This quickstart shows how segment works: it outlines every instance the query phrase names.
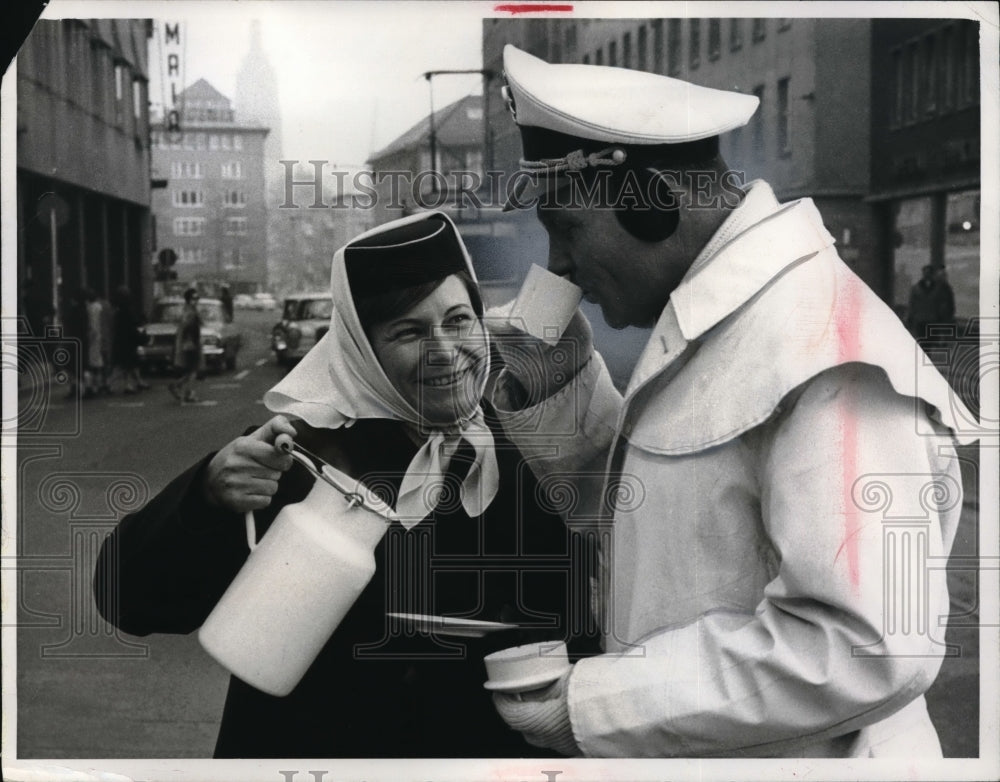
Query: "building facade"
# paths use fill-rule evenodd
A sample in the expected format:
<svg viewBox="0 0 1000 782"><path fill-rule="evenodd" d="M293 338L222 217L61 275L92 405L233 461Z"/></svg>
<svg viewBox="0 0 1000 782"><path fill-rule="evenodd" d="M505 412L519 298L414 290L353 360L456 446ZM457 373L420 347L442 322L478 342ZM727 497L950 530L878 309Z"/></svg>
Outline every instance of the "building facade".
<svg viewBox="0 0 1000 782"><path fill-rule="evenodd" d="M140 306L147 307L152 290L152 271L148 263L150 248L150 166L147 41L152 29L149 20L69 19L37 22L17 57L17 167L18 273L22 310L34 333L40 333L43 322L62 322L66 301L88 287L106 299L121 285L127 285Z"/></svg>
<svg viewBox="0 0 1000 782"><path fill-rule="evenodd" d="M979 23L955 19L873 20L873 71L886 76L873 82L871 203L875 206L880 232L880 265L887 297L904 318L910 292L925 265L945 269L954 294L957 320L972 318L979 312L980 148Z"/></svg>
<svg viewBox="0 0 1000 782"><path fill-rule="evenodd" d="M369 158L367 164L373 172L378 199L375 221L378 225L423 207L444 207L457 201L455 197L463 187L478 191L485 177L483 135L483 97L478 95L471 95L433 112L433 122L430 116L424 118ZM432 145L434 149L433 162L431 152ZM460 207L463 199L457 198Z"/></svg>
<svg viewBox="0 0 1000 782"><path fill-rule="evenodd" d="M154 122L152 132L152 178L165 186L153 190L152 208L155 222L156 251L171 250L176 254L175 270L179 282L209 285L228 284L233 292L254 293L267 288L267 210L264 165L264 144L269 128L238 122L230 101L202 78L179 94L181 130L169 131L161 121Z"/></svg>

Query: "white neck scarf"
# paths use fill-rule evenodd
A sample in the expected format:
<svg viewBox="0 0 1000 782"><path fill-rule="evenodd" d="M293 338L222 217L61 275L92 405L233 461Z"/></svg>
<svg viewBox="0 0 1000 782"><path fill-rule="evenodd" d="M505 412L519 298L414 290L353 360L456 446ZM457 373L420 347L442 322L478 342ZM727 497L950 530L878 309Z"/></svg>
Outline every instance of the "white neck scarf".
<svg viewBox="0 0 1000 782"><path fill-rule="evenodd" d="M461 485L461 505L471 517L482 515L498 491L499 475L492 433L479 406L470 418L446 428L431 428L401 395L386 377L362 328L351 296L345 268L345 247L335 253L331 273L333 308L329 330L309 353L273 388L264 394L264 403L271 411L298 417L314 428L350 427L357 420L369 418L399 420L412 424L428 436L411 461L401 484L395 510L397 519L408 529L423 520L439 504L454 505L444 476L461 440L465 439L475 451L475 458ZM423 213L383 225L358 237L355 241L441 213ZM466 266L475 279L471 262L466 252Z"/></svg>

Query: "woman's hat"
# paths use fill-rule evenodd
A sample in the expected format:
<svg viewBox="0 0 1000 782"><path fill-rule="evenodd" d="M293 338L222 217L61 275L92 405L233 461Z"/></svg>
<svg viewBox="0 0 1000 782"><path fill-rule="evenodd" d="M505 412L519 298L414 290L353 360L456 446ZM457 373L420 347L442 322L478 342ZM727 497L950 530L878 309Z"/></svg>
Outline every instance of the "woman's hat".
<svg viewBox="0 0 1000 782"><path fill-rule="evenodd" d="M372 235L364 236L346 245L344 252L346 271L351 291L355 299L368 297L388 291L406 288L441 279L453 274L467 270L466 256L453 224L442 215L436 213L421 221L402 224Z"/></svg>

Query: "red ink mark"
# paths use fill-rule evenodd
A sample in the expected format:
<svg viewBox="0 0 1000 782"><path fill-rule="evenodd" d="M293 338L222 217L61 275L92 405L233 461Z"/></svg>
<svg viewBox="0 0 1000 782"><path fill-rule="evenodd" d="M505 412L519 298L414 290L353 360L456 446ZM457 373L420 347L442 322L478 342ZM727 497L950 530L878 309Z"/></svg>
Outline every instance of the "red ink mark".
<svg viewBox="0 0 1000 782"><path fill-rule="evenodd" d="M859 556L857 535L860 528L859 510L853 499L852 490L857 477L858 438L857 423L850 400L841 398L840 411L842 437L841 442L841 458L844 519L844 542L841 549L846 549L849 581L857 592L859 586ZM853 279L848 278L842 288L843 298L836 303L836 327L838 339L838 365L858 360L860 352L861 293Z"/></svg>
<svg viewBox="0 0 1000 782"><path fill-rule="evenodd" d="M503 4L494 6L494 12L506 12L514 15L524 13L572 12L574 8L572 4Z"/></svg>

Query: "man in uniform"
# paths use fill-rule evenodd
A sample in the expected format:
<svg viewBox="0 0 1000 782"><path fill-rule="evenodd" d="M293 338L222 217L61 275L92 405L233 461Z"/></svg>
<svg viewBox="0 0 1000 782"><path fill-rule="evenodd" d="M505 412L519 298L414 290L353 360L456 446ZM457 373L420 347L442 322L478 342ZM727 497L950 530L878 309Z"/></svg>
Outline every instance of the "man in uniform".
<svg viewBox="0 0 1000 782"><path fill-rule="evenodd" d="M718 135L745 124L758 106L755 97L713 90L654 74L597 66L548 64L511 46L505 48L506 98L523 137L523 168L536 187L512 193L519 207L534 203L550 238L549 269L579 284L612 326L652 325L652 332L623 397L615 390L579 312L557 349L530 353L510 362L494 398L508 413L505 426L546 486L575 482L577 503L568 518L601 520L602 542L596 603L605 653L579 661L553 686L521 697L494 695L499 713L531 742L573 755L606 757L733 756L941 756L923 696L938 672L945 649L937 618L950 610L944 574L926 563L950 552L961 510L961 481L953 444L972 419L890 310L842 263L811 199L780 205L765 181L742 185L718 155ZM903 518L915 521L907 536L884 522ZM546 359L531 372L527 355Z"/></svg>

